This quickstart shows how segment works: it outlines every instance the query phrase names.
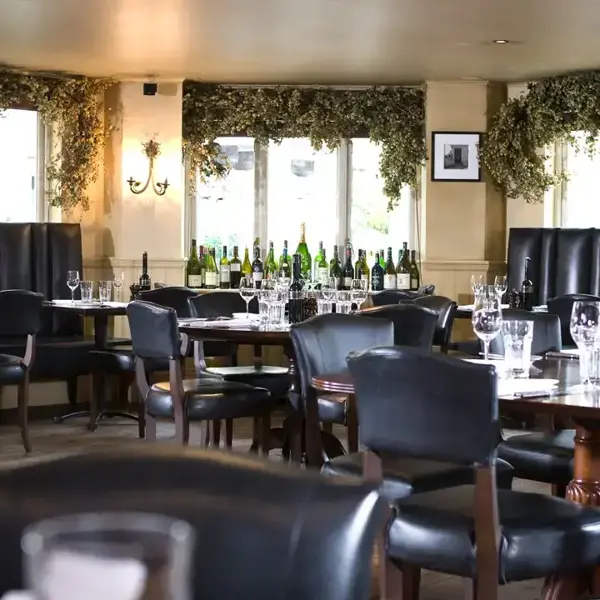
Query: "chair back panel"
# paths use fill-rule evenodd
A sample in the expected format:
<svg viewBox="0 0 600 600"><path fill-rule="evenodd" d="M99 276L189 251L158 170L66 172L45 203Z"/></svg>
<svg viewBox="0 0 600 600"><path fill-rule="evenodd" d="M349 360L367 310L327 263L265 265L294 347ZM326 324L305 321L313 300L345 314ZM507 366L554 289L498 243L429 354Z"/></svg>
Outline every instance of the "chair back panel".
<svg viewBox="0 0 600 600"><path fill-rule="evenodd" d="M190 316L194 317L212 319L219 317L232 317L234 313L246 313L246 303L238 293L223 291L216 291L211 293L197 294L188 300ZM258 314L258 301L253 297L249 304L249 312Z"/></svg>
<svg viewBox="0 0 600 600"><path fill-rule="evenodd" d="M145 301L137 301L129 303L126 310L129 323L134 354L143 359L174 359L180 357L181 346L177 314L174 308L167 307Z"/></svg>
<svg viewBox="0 0 600 600"><path fill-rule="evenodd" d="M433 311L437 314L437 321L433 344L440 346L443 351L446 351L450 343L456 312L458 307L457 303L447 297L431 295L415 299L414 301L416 305L427 308Z"/></svg>
<svg viewBox="0 0 600 600"><path fill-rule="evenodd" d="M371 294L371 299L373 306L382 306L386 305L397 304L402 301L409 300L413 300L424 295L419 292L395 290L384 290L382 291Z"/></svg>
<svg viewBox="0 0 600 600"><path fill-rule="evenodd" d="M25 290L2 290L0 293L0 337L17 337L37 334L41 326L42 305L45 297L41 294Z"/></svg>
<svg viewBox="0 0 600 600"><path fill-rule="evenodd" d="M365 309L355 314L359 316L386 319L394 324L394 345L417 347L427 350L431 350L433 343L438 316L435 312L414 303L407 303L403 304L390 305Z"/></svg>
<svg viewBox="0 0 600 600"><path fill-rule="evenodd" d="M355 387L361 444L375 452L388 452L406 456L465 464L488 464L494 459L499 433L496 369L490 366L474 364L440 354L431 354L418 349L398 347L369 349L349 356L348 365Z"/></svg>
<svg viewBox="0 0 600 600"><path fill-rule="evenodd" d="M0 289L4 290L11 289L19 289L32 290L32 260L31 243L32 233L30 223L0 223Z"/></svg>
<svg viewBox="0 0 600 600"><path fill-rule="evenodd" d="M554 296L576 293L587 293L590 288L590 280L591 270L590 259L592 248L592 230L565 229L556 233L556 262Z"/></svg>
<svg viewBox="0 0 600 600"><path fill-rule="evenodd" d="M176 312L178 317L182 318L191 317L190 308L188 302L189 298L197 296L198 292L186 287L172 286L144 291L139 293L139 299L146 302L149 302L163 306L173 308Z"/></svg>

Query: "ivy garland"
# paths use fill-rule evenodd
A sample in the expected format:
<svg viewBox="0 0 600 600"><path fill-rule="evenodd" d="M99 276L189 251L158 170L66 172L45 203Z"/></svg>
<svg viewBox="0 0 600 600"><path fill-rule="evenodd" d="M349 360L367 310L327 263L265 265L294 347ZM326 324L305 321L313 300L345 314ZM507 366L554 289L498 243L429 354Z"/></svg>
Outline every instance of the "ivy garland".
<svg viewBox="0 0 600 600"><path fill-rule="evenodd" d="M510 198L522 197L529 203L542 202L544 193L553 186L568 178L568 173L555 173L548 170L546 161L548 157L543 150L560 141L569 142L592 154L600 131L600 72L594 71L550 78L528 85L528 93L506 102L492 121L492 125L479 151L480 160L499 188ZM585 149L580 147L577 139L572 134L577 131L586 131Z"/></svg>
<svg viewBox="0 0 600 600"><path fill-rule="evenodd" d="M88 186L97 180L100 155L105 141L106 131L101 115L104 93L112 81L79 77L57 78L30 75L11 71L0 71L0 118L5 110L21 105L29 105L37 110L45 124L54 126L60 143L60 151L56 156L48 157L46 175L49 184L48 199L50 205L69 210L79 206L85 210L89 209Z"/></svg>
<svg viewBox="0 0 600 600"><path fill-rule="evenodd" d="M302 88L286 87L264 88L233 88L186 81L184 88L183 105L183 154L189 161L189 190L194 195L196 171L204 181L212 177L223 177L229 172L229 165L216 140L219 136L247 135L263 145L271 141L279 143L286 137L308 137L315 150L338 148L342 139L366 133L372 141L382 144L380 171L384 184L383 191L389 199L388 211L397 205L402 187L406 185L416 185L418 168L426 159L424 127L424 95L421 89L398 87L376 87L363 90L343 90L328 88Z"/></svg>

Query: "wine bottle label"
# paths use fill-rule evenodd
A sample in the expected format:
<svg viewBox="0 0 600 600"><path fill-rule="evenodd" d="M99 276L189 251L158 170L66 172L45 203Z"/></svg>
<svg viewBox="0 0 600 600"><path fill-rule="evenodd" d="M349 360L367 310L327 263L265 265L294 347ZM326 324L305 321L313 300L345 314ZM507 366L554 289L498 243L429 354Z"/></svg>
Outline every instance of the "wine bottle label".
<svg viewBox="0 0 600 600"><path fill-rule="evenodd" d="M369 279L369 276L365 274L361 274L360 280L361 279L363 281L367 281L368 283Z"/></svg>
<svg viewBox="0 0 600 600"><path fill-rule="evenodd" d="M394 274L385 274L384 277L384 289L396 289L396 275Z"/></svg>
<svg viewBox="0 0 600 600"><path fill-rule="evenodd" d="M220 267L221 283L229 283L230 281L230 265L222 265Z"/></svg>
<svg viewBox="0 0 600 600"><path fill-rule="evenodd" d="M217 274L216 272L206 271L205 276L205 285L208 287L216 287L217 283Z"/></svg>
<svg viewBox="0 0 600 600"><path fill-rule="evenodd" d="M317 281L324 282L328 279L328 268L326 267L319 267L317 270Z"/></svg>
<svg viewBox="0 0 600 600"><path fill-rule="evenodd" d="M230 266L230 271L233 272L241 272L241 264L239 263L231 263Z"/></svg>
<svg viewBox="0 0 600 600"><path fill-rule="evenodd" d="M339 289L340 285L340 278L338 277L334 277L335 283L335 288L336 290Z"/></svg>
<svg viewBox="0 0 600 600"><path fill-rule="evenodd" d="M411 279L411 289L416 290L419 288L419 280L415 278L413 279Z"/></svg>
<svg viewBox="0 0 600 600"><path fill-rule="evenodd" d="M379 291L381 288L381 280L379 274L376 273L372 275L371 286L373 291Z"/></svg>
<svg viewBox="0 0 600 600"><path fill-rule="evenodd" d="M262 281L263 277L263 272L259 271L257 272L253 272L252 275L253 281Z"/></svg>
<svg viewBox="0 0 600 600"><path fill-rule="evenodd" d="M202 285L202 276L200 275L188 275L187 282L187 286L191 288L200 288Z"/></svg>
<svg viewBox="0 0 600 600"><path fill-rule="evenodd" d="M348 289L350 289L352 285L352 278L348 277L345 277L344 280L344 287Z"/></svg>
<svg viewBox="0 0 600 600"><path fill-rule="evenodd" d="M410 288L410 275L408 274L404 274L400 273L402 274L397 274L397 289L404 290L409 290Z"/></svg>

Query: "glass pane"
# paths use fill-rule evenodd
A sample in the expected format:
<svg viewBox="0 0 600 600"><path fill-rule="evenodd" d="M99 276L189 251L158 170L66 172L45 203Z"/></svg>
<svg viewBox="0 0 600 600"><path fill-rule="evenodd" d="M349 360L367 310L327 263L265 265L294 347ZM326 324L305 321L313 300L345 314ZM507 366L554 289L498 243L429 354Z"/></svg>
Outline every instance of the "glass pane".
<svg viewBox="0 0 600 600"><path fill-rule="evenodd" d="M219 249L226 244L231 255L233 245L239 245L241 254L245 245L251 246L254 232L255 162L254 139L245 137L239 138L225 137L216 139L228 157L231 167L230 173L224 179L216 179L203 183L198 178L196 192L196 217L197 221L196 234L198 245L207 245Z"/></svg>
<svg viewBox="0 0 600 600"><path fill-rule="evenodd" d="M330 254L337 236L339 226L338 207L338 151L325 149L315 152L307 138L290 138L283 140L281 144L270 143L268 150L268 218L267 231L268 239L274 241L277 257L281 252L284 240L288 239L290 252L294 252L299 241L301 222L306 223L306 241L313 258L316 254L319 241L322 241ZM268 246L261 240L263 246Z"/></svg>
<svg viewBox="0 0 600 600"><path fill-rule="evenodd" d="M567 168L570 178L566 185L566 191L563 205L562 218L562 226L575 228L598 227L600 223L600 203L596 197L598 184L600 183L600 148L592 158L583 150L585 146L585 135L582 131L575 134L580 140L582 150L578 153L573 145L569 145L567 151Z"/></svg>
<svg viewBox="0 0 600 600"><path fill-rule="evenodd" d="M388 198L383 193L383 182L379 172L380 146L365 138L352 139L351 166L351 239L354 249L363 249L374 252L392 246L396 260L397 251L405 240L412 248L412 212L411 208L412 196L410 187L406 186L402 191L400 203L392 212L387 212Z"/></svg>
<svg viewBox="0 0 600 600"><path fill-rule="evenodd" d="M3 183L4 188L0 198L0 221L27 222L37 220L37 192L36 188L37 170L38 136L38 123L37 112L24 110L8 109L0 115L0 179Z"/></svg>

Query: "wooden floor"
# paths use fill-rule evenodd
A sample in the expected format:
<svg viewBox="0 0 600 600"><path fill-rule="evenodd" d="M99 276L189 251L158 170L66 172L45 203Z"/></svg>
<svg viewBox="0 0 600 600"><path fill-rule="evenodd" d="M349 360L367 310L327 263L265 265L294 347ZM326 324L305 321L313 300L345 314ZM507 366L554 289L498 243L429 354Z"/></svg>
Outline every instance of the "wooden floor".
<svg viewBox="0 0 600 600"><path fill-rule="evenodd" d="M31 426L32 440L34 449L30 456L25 456L18 431L15 427L0 426L0 469L16 468L48 460L53 460L94 449L112 448L118 445L124 447L147 443L137 437L137 423L119 419L110 419L102 422L97 431L92 433L87 430L85 420L78 419L59 425L48 422L34 422ZM425 571L422 579L421 600L458 600L463 598L463 581L458 578ZM503 588L501 598L505 600L536 600L540 598L541 584L540 580L508 585ZM236 423L234 434L234 451L245 452L249 449L251 434L251 421L243 419ZM549 487L518 480L514 483L516 489L549 493ZM159 424L158 433L159 443L169 443L173 436L173 426L169 424ZM374 598L379 598L374 581ZM277 460L275 453L272 459ZM335 433L341 434L343 429Z"/></svg>

